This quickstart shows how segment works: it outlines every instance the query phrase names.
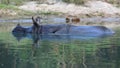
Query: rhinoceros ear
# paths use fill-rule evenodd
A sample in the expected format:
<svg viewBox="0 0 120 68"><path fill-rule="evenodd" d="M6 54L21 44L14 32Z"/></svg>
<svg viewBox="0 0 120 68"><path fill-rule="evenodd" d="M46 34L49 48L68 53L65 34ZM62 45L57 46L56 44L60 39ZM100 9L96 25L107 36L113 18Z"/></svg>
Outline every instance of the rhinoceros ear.
<svg viewBox="0 0 120 68"><path fill-rule="evenodd" d="M39 25L34 17L32 16L33 25L35 26L39 26Z"/></svg>
<svg viewBox="0 0 120 68"><path fill-rule="evenodd" d="M36 22L39 23L40 23L42 18L39 16L36 17Z"/></svg>
<svg viewBox="0 0 120 68"><path fill-rule="evenodd" d="M22 27L19 22L16 26L17 27Z"/></svg>
<svg viewBox="0 0 120 68"><path fill-rule="evenodd" d="M17 26L21 26L19 22L17 25Z"/></svg>

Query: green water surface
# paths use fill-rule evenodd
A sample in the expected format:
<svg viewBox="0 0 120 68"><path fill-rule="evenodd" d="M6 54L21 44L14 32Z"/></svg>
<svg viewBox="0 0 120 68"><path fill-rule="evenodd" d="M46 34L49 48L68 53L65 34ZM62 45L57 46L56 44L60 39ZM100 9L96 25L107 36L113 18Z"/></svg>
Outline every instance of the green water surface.
<svg viewBox="0 0 120 68"><path fill-rule="evenodd" d="M38 40L36 44L33 39L26 38L20 39L22 40L18 40L12 35L11 31L15 26L17 24L11 23L1 23L0 26L0 68L120 68L120 36L119 38L120 33L120 29L118 28L114 31L116 32L115 35L109 37L101 38L94 39L94 38L86 40L77 40L79 39L73 40L61 40L63 41L55 40Z"/></svg>

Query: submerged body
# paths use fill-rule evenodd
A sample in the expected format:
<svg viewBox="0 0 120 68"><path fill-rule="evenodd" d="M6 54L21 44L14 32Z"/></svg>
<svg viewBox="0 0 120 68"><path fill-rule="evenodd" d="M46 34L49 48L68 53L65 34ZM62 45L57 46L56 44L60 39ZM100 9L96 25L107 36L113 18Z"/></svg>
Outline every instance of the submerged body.
<svg viewBox="0 0 120 68"><path fill-rule="evenodd" d="M103 26L78 26L67 24L59 24L49 25L51 24L46 25L42 25L38 24L40 23L41 16L40 18L39 16L35 18L33 17L32 16L33 26L27 27L23 27L19 24L14 28L12 32L19 33L26 33L39 34L44 35L42 34L48 35L48 34L63 35L73 35L88 36L97 36L110 35L115 34L113 33L115 32L110 29Z"/></svg>
<svg viewBox="0 0 120 68"><path fill-rule="evenodd" d="M113 33L115 32L110 29L103 26L77 26L65 24L61 24L57 25L44 25L38 26L41 28L37 30L38 34L49 34L64 35L80 35L83 36L81 35L86 36L97 36L106 35L110 35L115 34ZM34 30L35 26L27 27L23 27L19 25L17 25L13 30L12 32L25 33L34 33Z"/></svg>

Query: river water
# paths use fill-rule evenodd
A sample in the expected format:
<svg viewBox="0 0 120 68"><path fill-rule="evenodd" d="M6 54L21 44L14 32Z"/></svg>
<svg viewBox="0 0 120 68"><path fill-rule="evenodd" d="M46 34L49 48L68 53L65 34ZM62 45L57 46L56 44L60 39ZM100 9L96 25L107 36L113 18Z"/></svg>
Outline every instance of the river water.
<svg viewBox="0 0 120 68"><path fill-rule="evenodd" d="M28 26L32 25L32 21L30 20L25 19L23 22L24 19L20 19L18 20L2 20L0 24L0 68L119 68L120 66L120 36L119 38L120 33L120 29L119 27L112 29L116 32L114 35L105 37L83 37L75 36L75 38L71 38L70 36L47 36L40 36L40 38L38 38L38 35L17 35L17 36L12 34L11 32L14 27L15 27L17 23L22 23L20 24L24 26ZM63 19L59 21L58 18L54 20L62 23L64 23L63 20ZM50 20L49 22L43 21L41 22L46 23L50 23Z"/></svg>

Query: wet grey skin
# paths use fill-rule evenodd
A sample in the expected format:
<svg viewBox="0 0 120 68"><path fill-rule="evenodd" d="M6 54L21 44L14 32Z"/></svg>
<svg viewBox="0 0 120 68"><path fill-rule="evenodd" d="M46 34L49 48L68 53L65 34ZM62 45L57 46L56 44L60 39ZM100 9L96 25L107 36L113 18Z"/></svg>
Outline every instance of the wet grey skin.
<svg viewBox="0 0 120 68"><path fill-rule="evenodd" d="M26 33L41 34L48 34L63 35L79 35L83 36L81 35L86 36L94 36L109 35L113 35L115 32L112 30L104 26L78 26L67 24L55 24L41 25L40 23L40 19L42 18L38 17L34 18L36 17L32 17L33 25L29 27L23 27L19 24L17 24L17 25L13 30L12 32L21 33Z"/></svg>

